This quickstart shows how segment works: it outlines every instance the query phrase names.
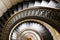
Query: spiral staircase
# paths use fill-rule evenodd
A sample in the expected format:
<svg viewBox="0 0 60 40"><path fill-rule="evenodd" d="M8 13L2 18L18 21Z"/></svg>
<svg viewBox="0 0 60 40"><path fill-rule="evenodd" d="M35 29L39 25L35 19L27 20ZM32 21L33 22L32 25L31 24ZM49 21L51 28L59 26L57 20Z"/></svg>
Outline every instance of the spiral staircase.
<svg viewBox="0 0 60 40"><path fill-rule="evenodd" d="M0 0L0 40L60 40L60 3L58 1L54 0Z"/></svg>

